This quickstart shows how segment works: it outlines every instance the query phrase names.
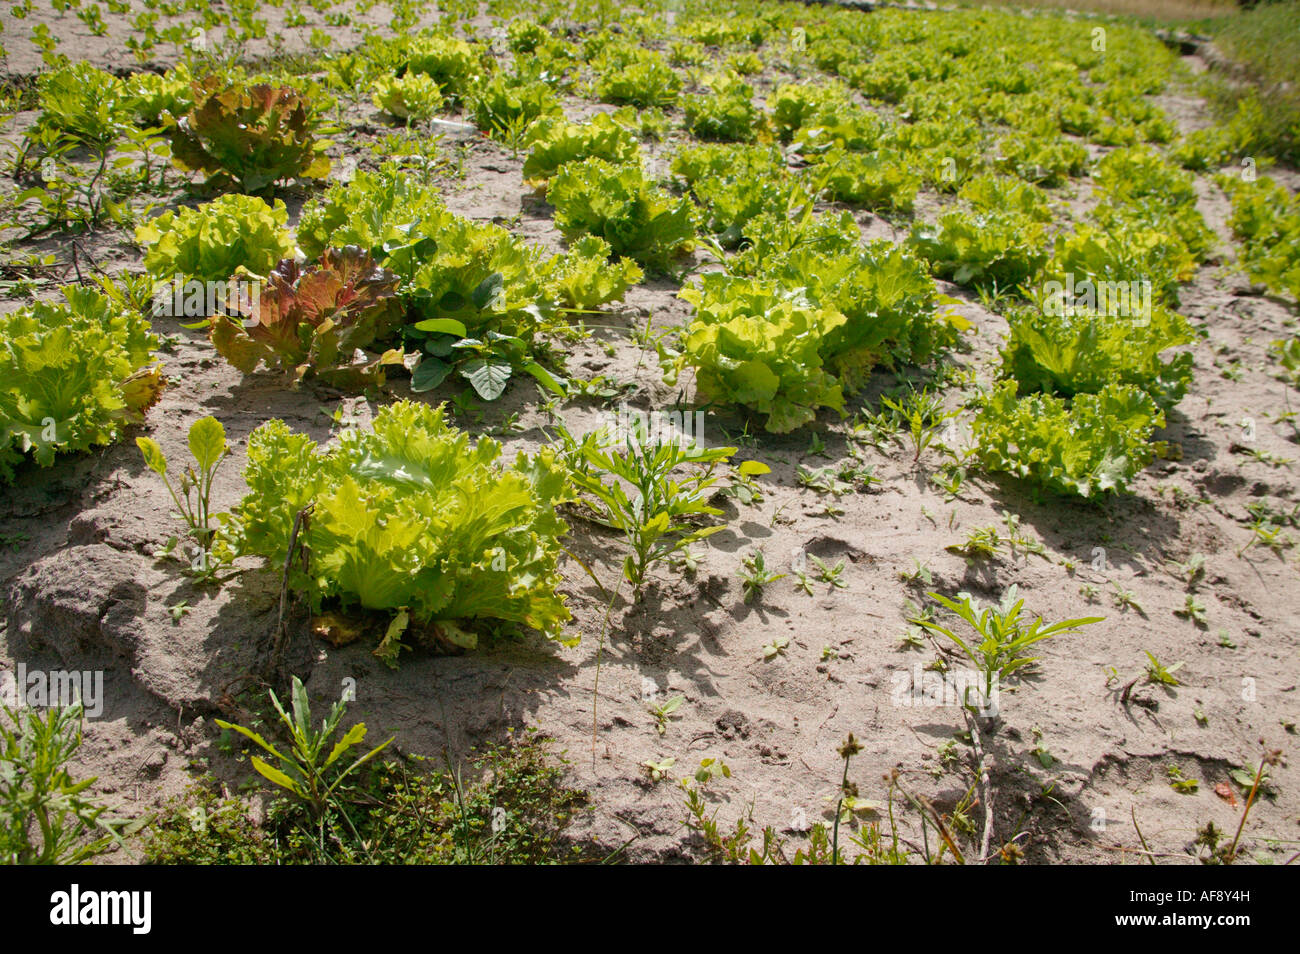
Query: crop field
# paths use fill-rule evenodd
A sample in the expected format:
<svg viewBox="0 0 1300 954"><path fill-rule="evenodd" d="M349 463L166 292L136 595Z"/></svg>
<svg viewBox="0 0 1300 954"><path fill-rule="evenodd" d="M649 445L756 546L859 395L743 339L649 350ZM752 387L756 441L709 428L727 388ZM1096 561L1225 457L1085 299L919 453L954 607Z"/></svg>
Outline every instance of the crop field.
<svg viewBox="0 0 1300 954"><path fill-rule="evenodd" d="M0 11L0 853L4 863L558 863L1287 865L1300 856L1300 778L1291 763L1300 711L1300 125L1294 58L1300 7L1111 3L1098 13L999 6L925 9L727 0L605 2L21 0Z"/></svg>

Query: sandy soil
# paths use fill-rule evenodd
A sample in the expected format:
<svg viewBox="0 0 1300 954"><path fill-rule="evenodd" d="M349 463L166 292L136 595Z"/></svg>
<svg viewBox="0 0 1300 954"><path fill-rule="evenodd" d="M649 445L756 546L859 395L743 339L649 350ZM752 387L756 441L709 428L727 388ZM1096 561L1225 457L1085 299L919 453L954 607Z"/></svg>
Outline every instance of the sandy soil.
<svg viewBox="0 0 1300 954"><path fill-rule="evenodd" d="M1248 549L1247 503L1297 504L1296 464L1274 467L1245 455L1248 446L1295 459L1296 429L1278 418L1298 397L1271 375L1267 345L1295 322L1295 305L1263 296L1234 270L1223 193L1202 176L1199 205L1224 246L1183 291L1183 309L1207 335L1195 348L1196 382L1162 436L1181 447L1182 459L1159 461L1138 479L1134 495L1098 506L1038 497L1022 486L973 474L953 501L928 481L940 459L927 454L916 467L902 447L863 451L881 481L872 490L832 498L797 485L797 466L823 466L848 456L847 424L826 419L822 455L809 453L810 432L743 439L738 457L770 464L759 505L727 504L727 529L708 540L695 578L661 567L642 605L616 604L603 642L604 598L578 564L565 565L565 590L581 645L565 650L535 639L489 645L462 657L405 654L400 671L389 671L360 643L337 649L315 638L298 618L289 660L320 704L355 679L357 701L348 712L404 751L456 757L514 727L537 725L568 752L572 782L590 791L593 808L572 831L639 861L689 857L681 792L674 783L648 781L642 762L675 758L674 776L689 774L703 757L723 758L733 775L709 786L723 820L748 812L797 840L805 821L830 820L842 766L836 748L851 731L865 746L851 768L864 798L884 802L884 774L898 766L910 788L950 812L970 787L969 771L944 763L938 747L963 727L958 709L898 706L893 687L935 653L903 646L908 604L929 588L899 576L924 563L936 588L992 599L1015 583L1032 611L1053 618L1102 614L1106 622L1042 645L1040 670L1003 695L1001 729L985 741L992 757L999 833L1021 829L1031 862L1133 863L1134 812L1152 849L1180 855L1208 820L1231 832L1241 809L1215 793L1231 767L1257 763L1261 743L1290 750L1298 705L1300 591L1295 553ZM278 573L252 567L222 589L200 589L153 551L176 529L165 490L128 439L100 453L25 472L0 502L0 573L4 594L0 667L103 669L106 709L88 728L80 766L123 814L144 815L206 770L236 786L250 769L218 745L212 716L246 720L262 689L249 681L277 623ZM169 388L142 429L178 459L193 420L216 414L236 450L216 481L214 505L227 510L240 500L246 435L273 416L325 442L342 425L367 423L381 403L408 394L404 380L392 381L378 402L310 386L294 392L273 375L242 376L216 356L201 334L162 320ZM594 339L572 348L569 371L624 382L632 407L660 408L676 397L628 331L677 327L688 314L674 282L659 278L631 291ZM562 247L548 210L521 182L522 157L478 138L468 142L463 177L441 181L453 211L501 222L548 249ZM1293 762L1274 769L1275 796L1256 807L1247 833L1252 858L1285 860L1300 835L1300 781ZM757 547L784 570L798 551L846 565L843 590L822 584L808 597L784 578L747 605L737 575L743 557ZM1046 551L974 565L944 549L975 527L1001 524L1008 511ZM539 445L547 422L531 386L518 385L462 427L487 430L517 413L520 430L503 438L510 452ZM988 381L1006 323L957 286L943 286L975 326L955 360ZM76 237L82 270L139 271L140 252L123 232ZM336 177L370 163L379 118L361 108L334 148ZM67 54L117 66L121 23L97 39L70 16L55 24ZM623 552L616 538L575 518L570 546L611 584ZM1207 573L1196 591L1207 607L1208 626L1177 616L1188 590L1170 565L1204 553ZM1188 93L1166 95L1160 104L1188 129L1207 121L1200 103ZM568 403L562 417L576 431L595 424L617 401ZM1178 669L1178 688L1143 685L1144 650ZM5 20L11 72L30 73L40 62ZM705 428L709 443L735 443L740 422L710 413ZM52 251L70 263L72 238L14 244L13 252ZM686 699L659 735L649 704L679 695ZM1060 197L1075 216L1090 205L1086 180ZM1168 765L1201 782L1196 794L1179 794L1169 784ZM902 238L903 229L863 214L864 234ZM853 406L867 406L894 378L878 373ZM1130 590L1142 611L1117 607L1115 589ZM899 813L904 836L920 838L911 809ZM762 648L781 636L789 646L768 662ZM460 388L447 385L423 398L448 401ZM32 118L27 113L4 131L11 140ZM575 117L593 109L577 99L565 105ZM672 145L650 147L652 162Z"/></svg>

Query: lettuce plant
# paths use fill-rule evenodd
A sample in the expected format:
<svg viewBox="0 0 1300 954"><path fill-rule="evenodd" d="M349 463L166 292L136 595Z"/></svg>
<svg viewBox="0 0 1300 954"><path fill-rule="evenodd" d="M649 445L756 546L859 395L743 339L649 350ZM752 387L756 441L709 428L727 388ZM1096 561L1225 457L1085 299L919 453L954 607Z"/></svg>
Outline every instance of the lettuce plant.
<svg viewBox="0 0 1300 954"><path fill-rule="evenodd" d="M484 73L485 61L485 52L469 42L452 37L434 37L421 38L411 46L406 63L407 71L427 75L436 82L444 97L453 105L460 103L471 91L475 83Z"/></svg>
<svg viewBox="0 0 1300 954"><path fill-rule="evenodd" d="M401 76L389 74L377 78L372 85L372 103L378 109L399 119L417 122L422 122L431 118L442 108L444 100L437 84L433 79L422 73L409 72Z"/></svg>
<svg viewBox="0 0 1300 954"><path fill-rule="evenodd" d="M746 223L764 212L782 212L791 205L798 187L797 180L786 171L784 160L776 150L759 146L720 144L684 146L673 159L672 172L686 183L703 214L704 226L726 248L733 248L741 242Z"/></svg>
<svg viewBox="0 0 1300 954"><path fill-rule="evenodd" d="M1125 200L1155 197L1167 204L1195 204L1196 195L1192 176L1163 158L1161 154L1150 146L1137 146L1111 150L1096 165L1093 174L1098 190L1109 197Z"/></svg>
<svg viewBox="0 0 1300 954"><path fill-rule="evenodd" d="M1106 231L1093 226L1080 226L1072 236L1057 235L1050 261L1046 263L1042 276L1044 281L1065 281L1071 278L1076 286L1085 279L1095 284L1105 283L1121 287L1133 282L1149 282L1153 301L1171 306L1177 306L1179 283L1190 279L1195 270L1195 257L1177 234L1145 228L1115 231Z"/></svg>
<svg viewBox="0 0 1300 954"><path fill-rule="evenodd" d="M384 366L401 363L401 350L389 350L360 364L354 359L357 351L394 336L404 314L396 294L399 277L377 266L367 252L354 245L339 249L326 249L318 263L304 268L290 258L279 263L266 278L255 308L242 304L229 315L214 315L209 319L211 339L218 352L243 373L251 374L260 364L290 373L296 383L308 375L338 386L353 387L384 384Z"/></svg>
<svg viewBox="0 0 1300 954"><path fill-rule="evenodd" d="M805 283L810 297L824 307L833 307L845 316L845 322L827 333L819 349L823 357L848 389L860 387L873 367L921 363L955 342L957 333L967 325L958 315L938 312L940 300L922 262L912 252L883 238L840 254L824 254L803 247L784 257L768 274L779 277L790 288Z"/></svg>
<svg viewBox="0 0 1300 954"><path fill-rule="evenodd" d="M961 285L996 286L1002 289L1012 289L1035 275L1047 261L1047 254L1040 249L1046 237L1042 223L1012 210L970 213L955 211L944 214L936 225L919 223L913 227L907 242L929 262L935 274Z"/></svg>
<svg viewBox="0 0 1300 954"><path fill-rule="evenodd" d="M164 383L160 367L151 364L157 341L147 320L118 297L89 288L69 285L63 289L64 303L34 303L0 317L0 483L13 480L13 468L29 454L39 466L50 467L57 453L77 453L116 442L129 424L138 423L159 395Z"/></svg>
<svg viewBox="0 0 1300 954"><path fill-rule="evenodd" d="M135 241L145 246L144 266L152 277L169 281L174 278L193 279L201 282L226 280L240 270L263 277L279 262L295 252L293 237L286 228L288 214L283 202L276 199L273 206L256 197L229 193L199 207L167 211L136 228Z"/></svg>
<svg viewBox="0 0 1300 954"><path fill-rule="evenodd" d="M376 174L360 173L350 186L335 186L304 210L297 233L307 255L316 255L328 248L354 244L368 251L379 265L395 273L401 280L400 292L415 319L453 319L476 337L491 331L513 334L535 320L524 311L540 301L540 252L499 226L463 218L448 211L434 188L419 184L392 166ZM500 324L504 316L511 316L508 328Z"/></svg>
<svg viewBox="0 0 1300 954"><path fill-rule="evenodd" d="M448 214L438 189L408 175L394 164L387 164L377 172L359 171L349 184L337 183L304 206L296 232L298 243L306 256L317 259L327 248L357 245L367 250L382 264L386 246L400 245L414 235L433 234Z"/></svg>
<svg viewBox="0 0 1300 954"><path fill-rule="evenodd" d="M574 242L564 254L554 256L542 267L542 277L547 296L563 308L584 311L595 310L610 302L621 300L628 289L642 280L643 272L635 262L626 258L619 258L617 262L611 262L612 251L608 243L598 236L587 235Z"/></svg>
<svg viewBox="0 0 1300 954"><path fill-rule="evenodd" d="M700 399L735 404L763 415L765 430L784 434L814 420L820 407L843 411L843 394L835 377L824 370L820 348L824 338L847 321L837 309L816 306L800 291L790 291L771 281L714 273L701 276L698 285L685 287L679 296L694 306L695 314L684 334L682 350L666 373L666 381L672 385L683 367L694 367Z"/></svg>
<svg viewBox="0 0 1300 954"><path fill-rule="evenodd" d="M760 213L745 225L743 232L744 244L741 250L727 261L728 270L734 275L762 276L788 259L805 253L829 256L853 253L861 241L861 232L851 212L813 214L811 198L805 193L796 193L792 199L801 202L802 211L794 215L785 209Z"/></svg>
<svg viewBox="0 0 1300 954"><path fill-rule="evenodd" d="M873 153L850 152L837 149L826 153L812 173L818 183L823 183L828 194L834 200L878 210L906 213L912 210L916 195L921 185L919 177L912 173L903 157L889 150L883 150Z"/></svg>
<svg viewBox="0 0 1300 954"><path fill-rule="evenodd" d="M756 48L762 44L772 27L762 19L750 16L731 16L723 18L693 18L681 28L682 35L709 47L746 46Z"/></svg>
<svg viewBox="0 0 1300 954"><path fill-rule="evenodd" d="M792 150L809 160L836 148L856 152L868 152L887 142L893 147L907 151L914 151L919 148L916 144L896 142L888 123L875 113L858 107L847 101L835 101L823 105L810 115L799 120L800 124L793 132ZM905 125L901 129L911 129ZM952 144L946 143L950 150Z"/></svg>
<svg viewBox="0 0 1300 954"><path fill-rule="evenodd" d="M695 238L696 212L688 198L675 199L647 181L639 165L630 164L616 165L595 158L565 165L550 182L547 195L555 210L555 225L570 239L589 233L605 238L616 254L628 256L649 267L664 270L674 257L691 249Z"/></svg>
<svg viewBox="0 0 1300 954"><path fill-rule="evenodd" d="M1092 218L1102 230L1121 234L1137 232L1162 233L1171 240L1178 239L1186 249L1175 249L1176 258L1185 258L1188 253L1199 262L1214 245L1214 237L1196 207L1196 195L1192 176L1165 160L1161 154L1147 145L1113 150L1099 161L1094 173L1103 200L1092 213Z"/></svg>
<svg viewBox="0 0 1300 954"><path fill-rule="evenodd" d="M209 185L224 188L234 186L245 193L269 192L277 183L291 179L324 179L331 165L324 152L328 143L315 139L317 120L298 90L261 84L224 83L217 76L193 85L195 106L170 131L174 161L182 169L207 173Z"/></svg>
<svg viewBox="0 0 1300 954"><path fill-rule="evenodd" d="M1251 183L1243 182L1233 177L1220 176L1217 181L1230 194L1233 210L1228 222L1234 233L1245 244L1243 262L1251 281L1261 282L1275 294L1286 293L1300 300L1300 201L1272 179L1265 177Z"/></svg>
<svg viewBox="0 0 1300 954"><path fill-rule="evenodd" d="M768 96L767 105L771 115L771 122L782 140L789 141L797 131L808 125L826 109L847 106L850 101L849 91L840 84L828 85L819 85L800 83L781 84Z"/></svg>
<svg viewBox="0 0 1300 954"><path fill-rule="evenodd" d="M688 41L673 41L669 47L669 63L675 67L692 67L701 66L707 62L709 57L708 50L700 44Z"/></svg>
<svg viewBox="0 0 1300 954"><path fill-rule="evenodd" d="M675 105L682 85L680 76L665 62L660 54L638 47L618 46L606 51L595 67L596 77L594 84L594 93L601 101L616 104L626 104L642 107L667 107Z"/></svg>
<svg viewBox="0 0 1300 954"><path fill-rule="evenodd" d="M539 117L560 115L562 111L559 101L551 87L546 82L529 80L502 74L498 74L476 86L471 97L471 112L475 125L495 138L513 141L511 137L522 136L527 126Z"/></svg>
<svg viewBox="0 0 1300 954"><path fill-rule="evenodd" d="M311 554L310 568L290 562L290 585L305 594L316 611L329 603L397 616L376 653L392 663L404 642L473 648L478 637L462 626L469 621L499 621L529 626L557 640L569 615L560 592L558 563L567 526L556 514L556 506L572 498L565 471L549 447L503 464L500 445L485 436L475 442L445 421L443 409L401 400L379 410L370 429L348 429L327 449L275 419L250 434L246 471L248 494L227 518L220 542L232 556L263 556L275 568L285 567L298 512L313 507L297 541Z"/></svg>
<svg viewBox="0 0 1300 954"><path fill-rule="evenodd" d="M36 121L37 128L56 131L76 142L104 152L117 141L131 117L131 104L126 85L115 77L84 62L78 62L40 75L37 82L37 99L41 110Z"/></svg>
<svg viewBox="0 0 1300 954"><path fill-rule="evenodd" d="M1045 192L1039 188L1018 178L987 174L974 177L962 184L958 192L958 197L976 210L982 212L995 212L999 210L1010 210L1035 221L1050 222L1054 216Z"/></svg>
<svg viewBox="0 0 1300 954"><path fill-rule="evenodd" d="M551 329L557 286L548 280L573 269L595 275L594 262L580 267L577 261L547 263L541 251L496 225L464 219L447 210L433 188L419 184L394 167L386 167L376 174L360 173L350 186L335 186L304 210L298 234L309 254L332 245L355 244L369 251L377 263L400 278L398 292L413 323L403 326L402 335L421 355L412 372L412 386L417 392L432 389L458 368L485 401L499 397L514 370L525 370L553 389L559 386L555 378L531 357L536 333ZM608 272L600 279L608 292L618 285Z"/></svg>
<svg viewBox="0 0 1300 954"><path fill-rule="evenodd" d="M752 86L735 76L721 76L710 81L711 93L687 97L683 103L686 129L697 139L732 142L753 142L762 126L763 113L753 102L754 91Z"/></svg>
<svg viewBox="0 0 1300 954"><path fill-rule="evenodd" d="M1094 498L1113 492L1124 493L1134 478L1164 446L1149 440L1155 430L1164 426L1164 414L1150 396L1140 388L1111 382L1096 393L1080 393L1069 401L1043 393L1018 398L1016 381L1005 381L992 392L972 425L979 460L987 470L1005 472L1037 483L1056 492Z"/></svg>
<svg viewBox="0 0 1300 954"><path fill-rule="evenodd" d="M532 20L520 19L510 20L507 26L507 43L513 53L520 54L529 54L535 52L539 46L551 40L551 33L545 26Z"/></svg>
<svg viewBox="0 0 1300 954"><path fill-rule="evenodd" d="M1059 308L1036 295L1033 305L1014 308L1007 315L1010 330L1002 355L1002 373L1017 380L1021 392L1043 391L1067 397L1101 390L1110 381L1142 388L1165 410L1176 405L1186 392L1193 375L1193 355L1184 350L1165 360L1161 356L1167 349L1195 342L1197 336L1184 316L1155 303L1147 314L1121 315L1111 310L1074 308L1071 303L1061 302Z"/></svg>
<svg viewBox="0 0 1300 954"><path fill-rule="evenodd" d="M634 135L606 114L598 114L588 123L572 123L559 116L540 118L529 127L528 138L530 148L523 167L524 180L534 185L544 185L564 164L595 157L613 163L639 162L639 147Z"/></svg>
<svg viewBox="0 0 1300 954"><path fill-rule="evenodd" d="M813 215L807 209L802 216L762 215L753 220L744 232L750 246L727 262L731 274L763 277L788 289L801 289L812 303L839 312L845 321L825 334L817 347L828 368L838 376L846 389L861 387L873 367L923 362L953 343L968 324L957 314L939 311L938 305L952 301L937 294L924 262L908 248L883 239L861 245L858 226L850 213Z"/></svg>
<svg viewBox="0 0 1300 954"><path fill-rule="evenodd" d="M994 164L1001 169L1014 174L1027 181L1046 187L1060 187L1068 178L1082 176L1088 168L1088 151L1082 144L1058 138L1037 137L1026 132L1006 136L999 144L999 154Z"/></svg>
<svg viewBox="0 0 1300 954"><path fill-rule="evenodd" d="M193 107L193 77L188 67L182 62L163 75L145 71L133 74L127 82L127 95L130 108L137 122L146 127L163 126L188 113Z"/></svg>

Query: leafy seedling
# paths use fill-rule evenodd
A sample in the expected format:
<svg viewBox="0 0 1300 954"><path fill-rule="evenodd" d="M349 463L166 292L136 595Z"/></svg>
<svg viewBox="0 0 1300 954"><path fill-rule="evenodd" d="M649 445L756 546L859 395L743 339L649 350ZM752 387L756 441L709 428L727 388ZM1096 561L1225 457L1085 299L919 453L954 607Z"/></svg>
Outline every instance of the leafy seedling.
<svg viewBox="0 0 1300 954"><path fill-rule="evenodd" d="M776 636L768 643L762 647L764 661L769 661L780 655L784 655L790 643L789 637L781 636Z"/></svg>
<svg viewBox="0 0 1300 954"><path fill-rule="evenodd" d="M216 532L213 526L210 500L214 476L221 463L230 453L222 424L215 417L207 416L194 422L189 431L188 444L195 463L182 472L175 486L168 474L168 464L160 446L150 437L137 437L136 442L148 467L162 478L181 517L188 526L190 535L200 549L197 571L205 575L211 571L210 558L212 540Z"/></svg>
<svg viewBox="0 0 1300 954"><path fill-rule="evenodd" d="M765 554L760 550L756 550L742 560L740 575L743 585L744 601L748 602L756 596L760 596L764 586L785 577L785 573L777 573L767 568Z"/></svg>
<svg viewBox="0 0 1300 954"><path fill-rule="evenodd" d="M685 701L683 696L678 695L670 698L660 704L650 706L650 712L654 716L656 730L660 736L665 734L669 718Z"/></svg>
<svg viewBox="0 0 1300 954"><path fill-rule="evenodd" d="M999 605L981 607L975 603L969 593L959 593L956 601L936 592L929 592L930 598L950 611L970 627L979 638L979 642L963 640L952 628L921 616L914 616L907 621L922 628L932 635L944 637L955 645L984 678L985 699L993 698L994 684L1037 662L1037 657L1028 656L1026 651L1038 642L1103 621L1103 617L1089 617L1064 620L1053 624L1045 624L1041 615L1030 622L1023 615L1024 600L1018 597L1018 588L1012 585Z"/></svg>
<svg viewBox="0 0 1300 954"><path fill-rule="evenodd" d="M280 763L276 767L256 755L252 757L252 765L259 774L298 798L309 808L315 818L322 821L330 808L334 806L344 781L388 746L392 738L350 762L344 762L344 756L363 742L367 731L365 723L357 723L335 742L334 738L346 709L345 701L336 702L318 730L312 727L310 708L305 688L298 676L292 678L292 716L285 711L273 690L269 693L272 704L289 735L291 746L284 754L250 728L215 719L217 727L238 732Z"/></svg>
<svg viewBox="0 0 1300 954"><path fill-rule="evenodd" d="M1159 662L1151 652L1143 650L1148 659L1145 673L1146 683L1175 687L1182 685L1174 674L1186 664L1182 661L1167 667Z"/></svg>

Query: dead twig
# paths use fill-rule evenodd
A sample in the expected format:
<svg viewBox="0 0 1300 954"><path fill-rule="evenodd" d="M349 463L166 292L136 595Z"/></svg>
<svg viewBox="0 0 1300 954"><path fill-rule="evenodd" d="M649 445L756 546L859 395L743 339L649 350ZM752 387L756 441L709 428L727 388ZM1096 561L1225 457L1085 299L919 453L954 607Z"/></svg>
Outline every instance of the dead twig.
<svg viewBox="0 0 1300 954"><path fill-rule="evenodd" d="M298 511L295 515L286 556L282 570L281 588L276 635L268 666L269 674L278 674L282 665L283 657L289 641L289 634L287 622L289 595L289 578L296 553L300 557L303 573L309 572L310 550L299 538L309 530L311 512L314 510L314 504L310 504Z"/></svg>

